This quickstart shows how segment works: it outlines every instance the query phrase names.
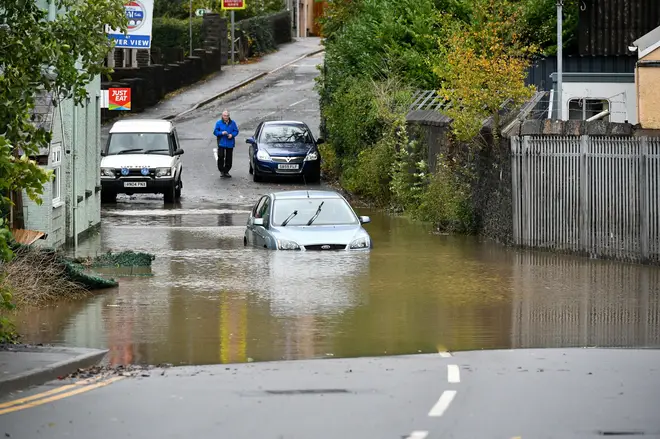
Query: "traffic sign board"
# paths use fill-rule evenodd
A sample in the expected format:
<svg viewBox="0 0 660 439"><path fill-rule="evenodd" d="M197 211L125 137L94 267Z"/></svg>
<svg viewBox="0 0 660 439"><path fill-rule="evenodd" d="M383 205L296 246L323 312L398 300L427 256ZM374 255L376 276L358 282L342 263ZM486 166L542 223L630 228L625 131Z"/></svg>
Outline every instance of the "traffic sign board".
<svg viewBox="0 0 660 439"><path fill-rule="evenodd" d="M222 9L225 10L241 10L246 8L245 0L222 0L221 5Z"/></svg>

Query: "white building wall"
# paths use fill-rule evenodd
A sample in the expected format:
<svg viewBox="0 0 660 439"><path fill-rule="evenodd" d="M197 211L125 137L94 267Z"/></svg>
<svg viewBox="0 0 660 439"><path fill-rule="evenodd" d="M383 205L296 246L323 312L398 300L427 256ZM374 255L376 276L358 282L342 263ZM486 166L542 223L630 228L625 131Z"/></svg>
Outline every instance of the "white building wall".
<svg viewBox="0 0 660 439"><path fill-rule="evenodd" d="M578 82L564 82L562 86L562 102L564 119L568 121L569 109L569 101L573 99L585 98L590 99L606 99L610 101L610 112L609 121L622 123L627 121L633 125L637 123L637 115L636 92L634 83Z"/></svg>

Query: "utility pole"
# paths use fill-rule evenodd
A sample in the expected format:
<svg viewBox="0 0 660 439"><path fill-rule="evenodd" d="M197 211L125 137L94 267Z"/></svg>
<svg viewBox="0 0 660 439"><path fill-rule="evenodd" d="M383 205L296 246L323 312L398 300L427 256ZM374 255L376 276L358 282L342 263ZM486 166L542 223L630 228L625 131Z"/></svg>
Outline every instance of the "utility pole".
<svg viewBox="0 0 660 439"><path fill-rule="evenodd" d="M190 0L189 3L189 56L192 56L193 54L192 32L192 0Z"/></svg>
<svg viewBox="0 0 660 439"><path fill-rule="evenodd" d="M557 0L557 77L557 83L558 119L563 121L563 102L562 98L563 80L563 6L564 0Z"/></svg>
<svg viewBox="0 0 660 439"><path fill-rule="evenodd" d="M230 11L231 25L231 64L234 65L235 53L235 12L233 9Z"/></svg>

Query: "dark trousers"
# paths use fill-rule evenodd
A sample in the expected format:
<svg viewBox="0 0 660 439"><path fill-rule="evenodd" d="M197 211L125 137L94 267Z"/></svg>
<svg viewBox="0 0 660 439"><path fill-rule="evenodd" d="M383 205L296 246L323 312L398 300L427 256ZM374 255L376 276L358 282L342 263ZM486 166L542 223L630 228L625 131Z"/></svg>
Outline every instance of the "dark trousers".
<svg viewBox="0 0 660 439"><path fill-rule="evenodd" d="M217 163L219 172L229 172L232 166L233 154L233 148L218 147L218 161Z"/></svg>

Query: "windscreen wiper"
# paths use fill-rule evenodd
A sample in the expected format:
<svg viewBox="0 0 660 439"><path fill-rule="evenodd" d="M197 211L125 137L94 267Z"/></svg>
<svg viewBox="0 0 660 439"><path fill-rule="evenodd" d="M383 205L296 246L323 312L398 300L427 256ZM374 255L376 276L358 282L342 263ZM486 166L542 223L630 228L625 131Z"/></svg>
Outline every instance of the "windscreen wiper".
<svg viewBox="0 0 660 439"><path fill-rule="evenodd" d="M122 154L133 152L143 151L142 150L142 148L137 148L133 149L129 149L120 151L116 153L117 155Z"/></svg>
<svg viewBox="0 0 660 439"><path fill-rule="evenodd" d="M298 214L298 211L296 210L290 214L282 223L281 226L286 226L290 221L291 220Z"/></svg>
<svg viewBox="0 0 660 439"><path fill-rule="evenodd" d="M320 203L314 216L308 221L307 226L311 225L318 217L320 215L324 201Z"/></svg>
<svg viewBox="0 0 660 439"><path fill-rule="evenodd" d="M147 154L154 152L161 152L165 151L169 152L171 150L167 149L148 149L150 150L145 150L144 153Z"/></svg>

